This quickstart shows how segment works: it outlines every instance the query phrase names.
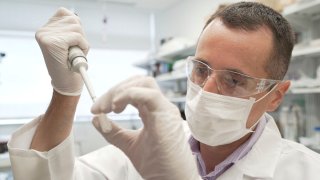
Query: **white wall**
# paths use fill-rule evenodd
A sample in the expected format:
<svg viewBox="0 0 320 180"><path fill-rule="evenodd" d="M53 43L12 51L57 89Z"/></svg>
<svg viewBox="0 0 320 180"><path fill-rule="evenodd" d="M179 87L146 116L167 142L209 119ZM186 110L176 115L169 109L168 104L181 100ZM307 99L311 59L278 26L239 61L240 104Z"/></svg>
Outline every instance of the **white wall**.
<svg viewBox="0 0 320 180"><path fill-rule="evenodd" d="M157 44L159 45L161 38L174 37L183 37L187 38L196 42L201 31L207 19L217 8L221 4L234 2L238 2L235 0L186 0L163 11L156 13L156 26Z"/></svg>
<svg viewBox="0 0 320 180"><path fill-rule="evenodd" d="M76 13L80 16L86 34L91 47L99 48L124 49L138 49L149 50L149 12L129 6L122 6L113 4L109 4L105 6L101 3L104 1L45 1L41 3L41 1L30 3L30 1L14 0L4 0L0 2L0 30L30 31L35 32L40 27L45 24L48 20L56 11L61 6L71 9L75 9ZM106 27L104 28L102 20L105 14L108 18L108 22ZM106 41L102 39L104 33L106 36Z"/></svg>
<svg viewBox="0 0 320 180"><path fill-rule="evenodd" d="M51 80L48 74L42 55L41 51L33 37L28 36L10 37L0 34L0 49L6 53L6 57L2 61L0 65L0 119L7 118L33 117L45 112L45 110L51 98L52 92ZM133 66L133 63L146 56L147 51L131 50L91 49L87 57L89 62L89 66L88 73L98 97L100 96L110 88L123 80L135 75L145 75L146 71ZM90 108L92 103L85 87L78 107L78 116L90 115ZM135 111L128 109L130 113Z"/></svg>

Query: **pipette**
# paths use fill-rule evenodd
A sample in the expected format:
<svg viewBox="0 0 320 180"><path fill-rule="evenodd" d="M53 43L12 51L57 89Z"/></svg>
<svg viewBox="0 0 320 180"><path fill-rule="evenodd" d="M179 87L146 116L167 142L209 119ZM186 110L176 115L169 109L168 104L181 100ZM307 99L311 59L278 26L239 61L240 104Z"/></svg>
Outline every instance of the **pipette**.
<svg viewBox="0 0 320 180"><path fill-rule="evenodd" d="M69 48L68 65L71 70L80 74L88 91L93 102L93 104L96 100L96 96L92 85L88 75L87 72L88 67L87 60L84 54L81 49L77 46L74 46ZM99 121L102 131L106 133L110 132L112 129L111 123L108 119L105 114L101 113L99 116Z"/></svg>

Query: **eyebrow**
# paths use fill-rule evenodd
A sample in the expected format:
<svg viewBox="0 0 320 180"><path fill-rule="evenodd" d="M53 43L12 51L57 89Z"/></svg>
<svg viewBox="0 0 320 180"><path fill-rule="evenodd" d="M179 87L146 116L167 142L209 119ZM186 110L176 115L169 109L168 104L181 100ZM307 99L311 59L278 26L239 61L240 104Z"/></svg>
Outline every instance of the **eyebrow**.
<svg viewBox="0 0 320 180"><path fill-rule="evenodd" d="M211 68L212 68L208 63L207 61L202 58L195 58L195 60L202 62L204 64L205 64Z"/></svg>
<svg viewBox="0 0 320 180"><path fill-rule="evenodd" d="M223 70L226 70L231 71L243 74L244 75L251 77L251 76L238 69L230 68L228 68ZM213 69L215 68L212 68L206 60L200 57L196 57L195 59L207 65Z"/></svg>
<svg viewBox="0 0 320 180"><path fill-rule="evenodd" d="M247 74L242 71L237 69L228 68L225 70L233 71L244 75L248 76L252 77L251 76Z"/></svg>

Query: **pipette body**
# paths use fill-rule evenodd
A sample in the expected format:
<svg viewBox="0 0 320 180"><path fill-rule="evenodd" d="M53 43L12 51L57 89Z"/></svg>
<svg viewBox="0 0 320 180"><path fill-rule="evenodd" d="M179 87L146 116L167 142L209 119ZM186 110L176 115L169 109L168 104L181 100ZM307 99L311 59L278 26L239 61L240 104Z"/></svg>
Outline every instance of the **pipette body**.
<svg viewBox="0 0 320 180"><path fill-rule="evenodd" d="M93 104L96 100L96 96L91 82L87 73L88 65L87 60L84 54L81 49L77 46L74 46L69 48L69 52L68 65L71 70L80 74L88 91L93 102ZM107 118L105 114L99 114L99 120L102 131L106 133L110 132L112 129L111 123L109 119Z"/></svg>

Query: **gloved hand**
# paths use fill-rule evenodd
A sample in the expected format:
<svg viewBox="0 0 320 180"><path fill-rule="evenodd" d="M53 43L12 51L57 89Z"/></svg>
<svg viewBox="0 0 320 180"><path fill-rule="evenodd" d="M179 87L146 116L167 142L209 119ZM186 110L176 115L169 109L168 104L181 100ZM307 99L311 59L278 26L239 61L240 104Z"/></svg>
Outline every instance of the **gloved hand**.
<svg viewBox="0 0 320 180"><path fill-rule="evenodd" d="M80 21L79 17L72 12L64 8L60 8L52 18L48 22L48 23L41 28L36 32L36 39L42 51L49 74L52 80L51 83L54 89L61 94L71 96L76 96L81 94L82 89L83 85L83 81L81 77L78 73L71 71L68 65L68 51L69 47L74 46L79 46L83 50L84 54L87 54L89 49L88 43L85 38L85 37Z"/></svg>
<svg viewBox="0 0 320 180"><path fill-rule="evenodd" d="M91 110L94 114L114 112L119 113L123 111L128 104L130 104L137 108L144 125L142 129L138 130L134 130L122 129L112 122L112 130L104 133L98 120L99 116L94 116L93 123L97 130L104 136L107 141L121 149L129 158L137 170L144 179L171 180L192 180L201 179L198 173L195 159L192 154L188 142L187 136L183 129L183 120L181 119L179 111L176 106L169 102L160 91L154 79L150 77L134 77L123 82L116 86L99 98L93 106Z"/></svg>

